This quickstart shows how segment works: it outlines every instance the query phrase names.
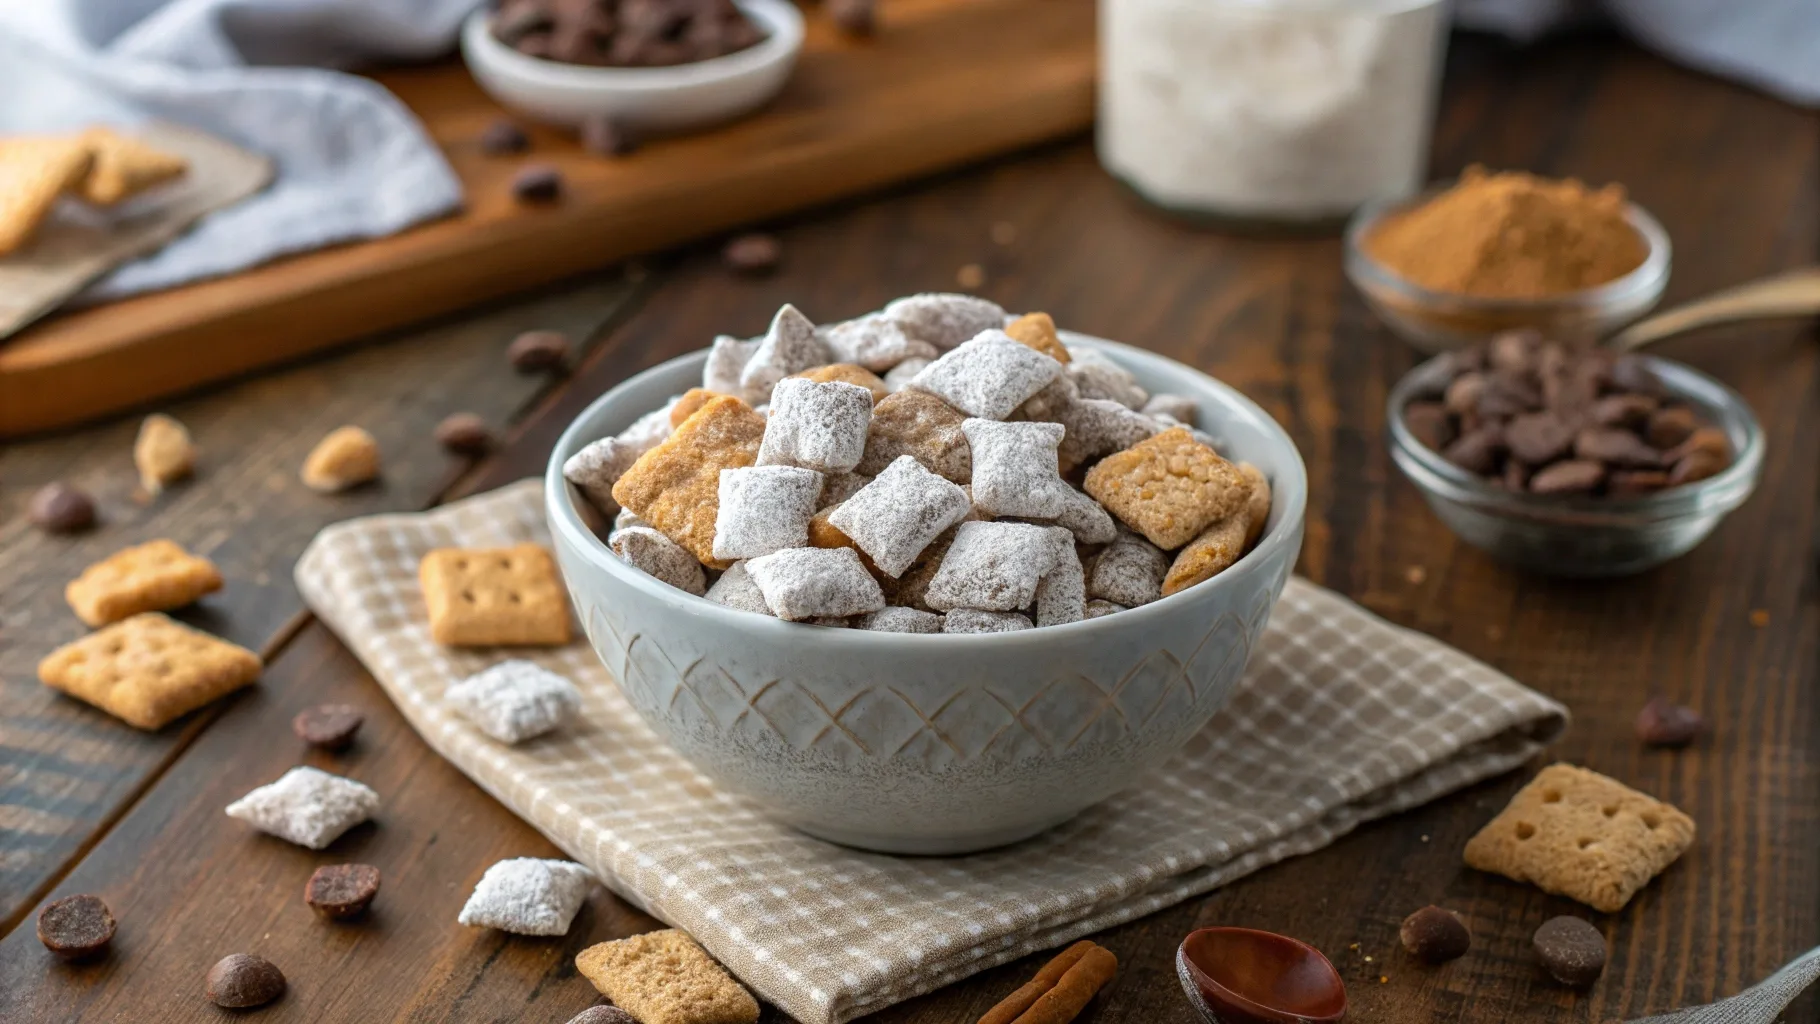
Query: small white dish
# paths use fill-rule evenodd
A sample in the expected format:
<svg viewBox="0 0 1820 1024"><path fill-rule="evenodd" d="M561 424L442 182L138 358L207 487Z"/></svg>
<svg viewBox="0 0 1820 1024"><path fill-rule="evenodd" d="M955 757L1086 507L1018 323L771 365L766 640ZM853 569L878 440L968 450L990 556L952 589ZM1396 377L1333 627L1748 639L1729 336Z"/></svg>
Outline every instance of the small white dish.
<svg viewBox="0 0 1820 1024"><path fill-rule="evenodd" d="M618 68L575 65L526 56L500 42L491 33L492 11L485 7L475 11L464 24L461 40L465 63L484 90L505 106L539 121L574 126L593 116L607 115L631 129L651 133L679 133L732 119L762 106L781 90L796 62L805 34L801 13L787 0L735 0L766 35L762 41L747 49L704 61L665 67Z"/></svg>

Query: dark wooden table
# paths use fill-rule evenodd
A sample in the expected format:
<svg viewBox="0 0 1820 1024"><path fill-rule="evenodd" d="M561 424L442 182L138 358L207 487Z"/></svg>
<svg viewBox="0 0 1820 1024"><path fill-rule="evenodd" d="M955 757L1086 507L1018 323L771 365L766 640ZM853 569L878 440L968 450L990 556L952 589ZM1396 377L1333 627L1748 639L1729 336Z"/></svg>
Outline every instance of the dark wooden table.
<svg viewBox="0 0 1820 1024"><path fill-rule="evenodd" d="M1343 969L1358 1021L1570 1022L1629 1017L1731 994L1820 940L1820 532L1820 352L1813 324L1762 325L1708 332L1664 347L1740 389L1765 421L1770 453L1759 493L1692 556L1633 580L1573 585L1515 575L1452 540L1388 463L1381 417L1387 387L1418 358L1373 320L1342 277L1334 239L1248 239L1201 232L1153 216L1118 191L1078 140L779 225L787 263L768 280L731 279L708 247L667 256L175 404L205 452L197 480L152 503L133 498L128 420L0 450L0 1021L198 1021L224 1016L202 998L204 971L226 952L257 951L284 967L293 988L259 1017L270 1021L565 1021L596 998L571 961L583 946L654 926L628 905L598 893L565 939L531 940L457 927L454 914L484 868L504 855L556 856L551 846L433 754L408 730L358 662L302 610L289 570L316 528L354 514L423 507L539 471L558 430L592 397L630 373L728 332L754 334L784 300L820 319L846 318L910 291L950 288L963 264L985 269L983 293L1014 309L1049 309L1062 325L1147 346L1212 372L1252 395L1292 431L1308 463L1312 491L1300 571L1392 619L1448 641L1569 704L1576 724L1554 751L1679 804L1700 823L1696 847L1621 914L1604 916L1460 865L1460 847L1523 780L1521 772L1360 830L1329 847L1099 937L1125 966L1087 1019L1109 1022L1189 1022L1170 964L1182 934L1212 922L1267 927L1313 941ZM1677 246L1669 302L1820 258L1820 116L1667 65L1617 42L1590 38L1520 51L1465 38L1451 56L1433 163L1438 176L1474 161L1622 182L1668 226ZM170 535L220 562L230 585L186 617L268 656L263 684L149 736L37 686L35 660L82 629L61 603L61 586L85 564L120 545ZM221 815L226 802L299 761L287 721L299 708L330 699L356 703L370 714L360 745L344 759L301 758L364 779L386 796L384 821L352 832L322 855L252 835ZM1611 966L1590 994L1572 995L1541 978L1528 951L1534 926L1562 911L1594 917L1612 944ZM47 899L78 892L102 894L122 923L112 956L89 966L56 964L34 938L32 916ZM327 429L347 421L371 428L387 453L384 483L336 498L310 494L294 481L303 453ZM339 927L315 921L299 896L312 865L340 858L379 864L386 886L369 920ZM1476 934L1471 955L1440 970L1416 966L1396 944L1400 918L1431 901L1462 911ZM1034 970L1033 958L881 1013L881 1021L966 1024ZM22 504L34 486L62 477L100 496L106 525L76 540L43 539L23 523ZM1680 754L1645 750L1631 736L1635 710L1658 690L1707 713L1713 735ZM589 342L571 376L555 381L504 372L503 345L527 327L559 327ZM494 456L468 466L437 450L429 428L455 409L476 410L511 436ZM1787 1019L1820 1017L1810 996Z"/></svg>

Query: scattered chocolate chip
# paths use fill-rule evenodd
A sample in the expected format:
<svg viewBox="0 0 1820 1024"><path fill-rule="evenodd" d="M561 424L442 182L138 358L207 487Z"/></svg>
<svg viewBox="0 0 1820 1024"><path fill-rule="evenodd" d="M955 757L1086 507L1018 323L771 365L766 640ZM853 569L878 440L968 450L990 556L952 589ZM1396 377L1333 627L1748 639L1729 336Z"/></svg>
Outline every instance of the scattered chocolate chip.
<svg viewBox="0 0 1820 1024"><path fill-rule="evenodd" d="M1671 449L1685 441L1699 426L1699 421L1693 411L1685 406L1670 406L1658 410L1651 415L1644 430L1644 437L1650 444L1660 449Z"/></svg>
<svg viewBox="0 0 1820 1024"><path fill-rule="evenodd" d="M472 457L485 454L492 446L493 438L484 420L476 414L465 412L450 414L435 427L434 436L441 446L452 453Z"/></svg>
<svg viewBox="0 0 1820 1024"><path fill-rule="evenodd" d="M1591 414L1594 422L1601 425L1634 429L1645 426L1659 405L1658 399L1650 395L1634 393L1618 393L1601 398L1593 405Z"/></svg>
<svg viewBox="0 0 1820 1024"><path fill-rule="evenodd" d="M543 203L554 202L561 197L563 189L562 175L555 167L545 164L530 164L520 169L514 176L511 187L514 197L524 203Z"/></svg>
<svg viewBox="0 0 1820 1024"><path fill-rule="evenodd" d="M1574 454L1577 459L1604 462L1610 464L1652 469L1662 465L1662 454L1633 432L1614 427L1590 427L1577 432L1573 442Z"/></svg>
<svg viewBox="0 0 1820 1024"><path fill-rule="evenodd" d="M1504 448L1502 433L1498 428L1487 426L1464 434L1443 449L1442 456L1448 461L1472 473L1483 475L1491 473L1496 467L1497 458Z"/></svg>
<svg viewBox="0 0 1820 1024"><path fill-rule="evenodd" d="M637 147L636 137L620 122L610 116L598 115L587 119L581 124L580 135L583 148L596 155L619 157L631 154Z"/></svg>
<svg viewBox="0 0 1820 1024"><path fill-rule="evenodd" d="M1692 743L1704 728L1704 718L1693 709L1677 705L1661 695L1651 699L1638 714L1635 727L1639 738L1648 746L1681 747Z"/></svg>
<svg viewBox="0 0 1820 1024"><path fill-rule="evenodd" d="M837 28L847 36L864 37L871 36L876 31L876 8L874 0L827 0L826 7L830 17Z"/></svg>
<svg viewBox="0 0 1820 1024"><path fill-rule="evenodd" d="M1669 485L1675 486L1704 480L1716 475L1729 465L1724 457L1700 450L1687 455L1676 462L1669 472Z"/></svg>
<svg viewBox="0 0 1820 1024"><path fill-rule="evenodd" d="M93 502L85 492L63 482L53 482L38 489L29 499L27 512L29 520L48 534L71 534L89 529L96 522L96 510Z"/></svg>
<svg viewBox="0 0 1820 1024"><path fill-rule="evenodd" d="M508 119L500 118L489 123L480 136L480 149L488 155L502 155L522 153L530 148L530 139L517 124Z"/></svg>
<svg viewBox="0 0 1820 1024"><path fill-rule="evenodd" d="M1403 409L1403 418L1405 426L1418 442L1432 451L1441 452L1454 438L1455 431L1446 409L1439 402L1411 402Z"/></svg>
<svg viewBox="0 0 1820 1024"><path fill-rule="evenodd" d="M1454 912L1432 905L1422 908L1408 916L1402 923L1399 934L1404 947L1414 956L1430 964L1438 964L1459 958L1467 952L1471 944L1470 930Z"/></svg>
<svg viewBox="0 0 1820 1024"><path fill-rule="evenodd" d="M782 250L780 241L773 235L762 233L748 233L733 237L724 245L721 253L723 262L727 268L741 274L758 275L769 273L777 267L781 260Z"/></svg>
<svg viewBox="0 0 1820 1024"><path fill-rule="evenodd" d="M589 1008L570 1020L567 1024L640 1024L637 1020L625 1011L613 1006L595 1006Z"/></svg>
<svg viewBox="0 0 1820 1024"><path fill-rule="evenodd" d="M1597 489L1604 480L1606 472L1604 465L1596 461L1566 460L1551 464L1536 472L1529 480L1529 491L1538 494L1556 494L1589 493Z"/></svg>
<svg viewBox="0 0 1820 1024"><path fill-rule="evenodd" d="M342 919L355 916L365 911L377 893L380 885L380 871L375 867L364 864L324 865L316 869L306 884L305 903L324 917Z"/></svg>
<svg viewBox="0 0 1820 1024"><path fill-rule="evenodd" d="M1567 418L1556 412L1546 411L1515 416L1505 427L1504 436L1510 452L1514 457L1532 465L1542 465L1561 458L1573 447L1576 432L1573 425Z"/></svg>
<svg viewBox="0 0 1820 1024"><path fill-rule="evenodd" d="M37 937L47 949L63 959L78 960L97 955L104 951L116 933L116 922L106 904L97 895L79 894L57 900L45 906L37 918Z"/></svg>
<svg viewBox="0 0 1820 1024"><path fill-rule="evenodd" d="M1564 915L1545 921L1533 935L1534 949L1543 968L1560 983L1575 988L1589 988L1602 973L1606 961L1607 949L1603 937L1595 927L1583 919Z"/></svg>
<svg viewBox="0 0 1820 1024"><path fill-rule="evenodd" d="M295 716L292 723L294 733L301 739L313 746L332 751L344 750L351 745L356 734L364 721L364 715L357 707L344 704L323 704L306 709Z"/></svg>
<svg viewBox="0 0 1820 1024"><path fill-rule="evenodd" d="M522 373L543 372L561 369L567 361L571 346L566 336L560 332L551 330L534 330L522 333L511 342L507 354L512 367Z"/></svg>
<svg viewBox="0 0 1820 1024"><path fill-rule="evenodd" d="M1637 497L1653 493L1671 485L1671 476L1665 470L1621 470L1611 473L1607 480L1607 490L1612 497Z"/></svg>
<svg viewBox="0 0 1820 1024"><path fill-rule="evenodd" d="M222 959L209 970L206 982L207 997L213 1002L225 1008L246 1008L260 1006L275 1000L285 991L286 981L281 971L272 963L262 958L247 954L232 954Z"/></svg>

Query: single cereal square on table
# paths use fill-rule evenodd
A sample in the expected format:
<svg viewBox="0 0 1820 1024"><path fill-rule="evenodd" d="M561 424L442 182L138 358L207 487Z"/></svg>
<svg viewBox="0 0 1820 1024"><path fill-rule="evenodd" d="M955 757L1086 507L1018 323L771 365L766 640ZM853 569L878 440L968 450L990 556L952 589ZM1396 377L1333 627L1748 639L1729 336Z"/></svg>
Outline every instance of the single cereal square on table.
<svg viewBox="0 0 1820 1024"><path fill-rule="evenodd" d="M489 736L503 743L514 744L549 732L580 712L581 694L569 679L528 661L511 658L450 686L444 695L453 708Z"/></svg>
<svg viewBox="0 0 1820 1024"><path fill-rule="evenodd" d="M1105 458L1087 473L1084 489L1124 523L1167 552L1181 547L1212 525L1245 507L1252 485L1237 467L1197 440L1184 428L1174 427Z"/></svg>
<svg viewBox="0 0 1820 1024"><path fill-rule="evenodd" d="M491 928L516 934L536 936L559 936L567 933L592 884L592 877L581 864L556 859L515 858L499 861L488 868L457 917L463 926Z"/></svg>
<svg viewBox="0 0 1820 1024"><path fill-rule="evenodd" d="M766 428L766 420L737 397L722 396L711 399L659 444L644 453L615 483L612 494L616 502L685 548L701 562L715 568L725 568L731 561L715 558L712 551L718 510L720 470L754 466Z"/></svg>
<svg viewBox="0 0 1820 1024"><path fill-rule="evenodd" d="M263 669L260 658L253 652L180 624L161 614L148 611L112 625L57 649L38 664L39 679L46 685L84 701L142 730L156 730L174 719L254 681Z"/></svg>
<svg viewBox="0 0 1820 1024"><path fill-rule="evenodd" d="M1467 843L1463 857L1468 866L1536 885L1544 891L1572 898L1603 912L1614 913L1623 908L1633 896L1691 846L1695 835L1695 822L1678 809L1595 772L1559 762L1544 769L1511 799L1510 804Z"/></svg>
<svg viewBox="0 0 1820 1024"><path fill-rule="evenodd" d="M755 1024L759 1015L758 1002L690 937L678 929L667 929L591 946L576 956L577 969L601 992L643 1024Z"/></svg>
<svg viewBox="0 0 1820 1024"><path fill-rule="evenodd" d="M189 553L172 540L160 539L122 550L86 568L78 578L67 585L64 593L70 606L85 623L96 628L144 612L168 610L181 607L222 588L223 580L218 570L209 560Z"/></svg>
<svg viewBox="0 0 1820 1024"><path fill-rule="evenodd" d="M532 542L509 547L492 549L441 548L427 553L420 562L419 580L429 613L431 635L437 642L450 646L563 645L571 640L571 624L567 600L553 559L546 549Z"/></svg>
<svg viewBox="0 0 1820 1024"><path fill-rule="evenodd" d="M379 806L379 795L362 783L305 765L292 768L277 780L255 789L227 807L225 813L266 833L310 849L322 850L351 828L370 818Z"/></svg>

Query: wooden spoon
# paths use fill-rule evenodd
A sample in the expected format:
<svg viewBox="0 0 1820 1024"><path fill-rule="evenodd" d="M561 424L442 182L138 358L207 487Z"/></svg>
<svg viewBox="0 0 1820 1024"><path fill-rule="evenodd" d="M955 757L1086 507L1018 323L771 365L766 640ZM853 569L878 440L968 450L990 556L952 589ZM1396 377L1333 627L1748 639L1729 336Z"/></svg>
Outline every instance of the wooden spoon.
<svg viewBox="0 0 1820 1024"><path fill-rule="evenodd" d="M1216 926L1192 932L1183 942L1177 954L1178 977L1191 1004L1207 1024L1332 1024L1345 1018L1347 998L1344 983L1330 961L1315 948L1299 940L1260 930Z"/></svg>
<svg viewBox="0 0 1820 1024"><path fill-rule="evenodd" d="M1668 337L1708 326L1742 320L1799 316L1820 313L1820 266L1797 269L1723 290L1637 322L1614 335L1606 342L1608 347L1621 351L1632 351Z"/></svg>

